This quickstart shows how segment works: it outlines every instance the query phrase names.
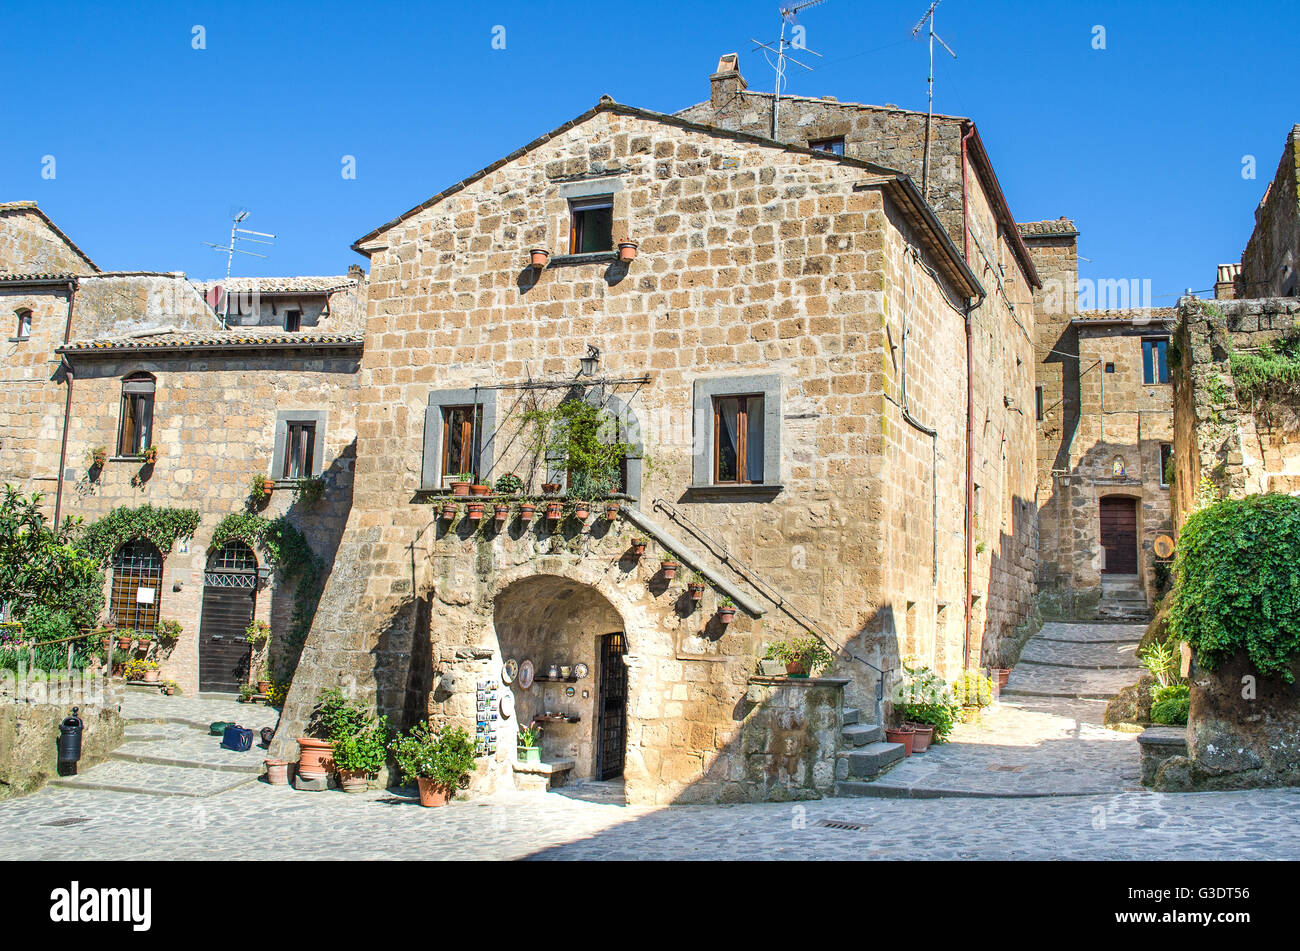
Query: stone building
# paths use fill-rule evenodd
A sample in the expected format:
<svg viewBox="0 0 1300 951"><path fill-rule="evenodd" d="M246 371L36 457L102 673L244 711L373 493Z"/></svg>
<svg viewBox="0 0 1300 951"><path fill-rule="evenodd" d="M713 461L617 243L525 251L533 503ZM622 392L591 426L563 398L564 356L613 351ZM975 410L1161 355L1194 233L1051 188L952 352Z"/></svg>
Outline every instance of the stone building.
<svg viewBox="0 0 1300 951"><path fill-rule="evenodd" d="M658 802L823 795L881 750L837 753L842 727L875 716L880 675L912 653L950 677L964 666L967 579L980 606L970 662L988 661L1033 613L1032 266L1020 258L1018 234L982 186L967 195L988 260L960 247L961 208L947 207L948 225L923 199L910 176L866 158L681 115L651 113L608 100L359 239L353 246L372 260L358 415L356 480L347 527L286 704L276 748L290 754L319 690L344 682L401 723L425 718L475 728L482 754L476 789L519 781L514 747L518 725L544 715L543 759L576 778L624 777L629 799ZM531 426L573 402L594 406L629 450L616 485L557 496L543 490L569 476ZM835 655L830 678L779 686L754 676L765 644L815 630ZM968 389L975 389L981 545L974 576L967 573ZM493 488L479 515L447 485L465 471ZM697 603L660 566L671 555L697 573L705 591ZM510 660L537 668L536 685L508 684ZM639 242L635 260L618 261L616 241ZM496 483L509 473L525 483L524 498ZM979 379L967 376L969 326ZM530 267L530 249L550 252L545 268ZM515 711L496 713L508 693Z"/></svg>
<svg viewBox="0 0 1300 951"><path fill-rule="evenodd" d="M182 274L98 271L33 204L0 205L0 248L6 255L0 285L5 309L30 314L29 332L9 341L3 393L7 410L0 424L0 457L5 481L44 493L51 513L95 522L116 508L193 509L200 515L197 531L166 552L145 538L122 538L107 563L106 613L120 628L151 630L161 618L181 621L185 633L161 657L161 673L188 691L232 692L249 672L244 629L253 617L270 622L277 638L271 650L292 663L297 581L274 570L265 548L234 540L215 547L209 544L221 519L249 510L250 482L257 476L273 479L277 487L257 514L270 520L285 513L326 567L331 563L350 503L365 284L358 272L344 277L237 280L229 283L229 302L211 285L194 284ZM293 498L299 477L321 477L324 494L314 501ZM97 448L107 457L103 465L92 464Z"/></svg>
<svg viewBox="0 0 1300 951"><path fill-rule="evenodd" d="M1300 124L1289 131L1275 177L1268 187L1255 212L1255 227L1237 269L1231 275L1233 282L1232 298L1253 299L1297 296L1300 285L1297 279L1297 269L1300 265Z"/></svg>

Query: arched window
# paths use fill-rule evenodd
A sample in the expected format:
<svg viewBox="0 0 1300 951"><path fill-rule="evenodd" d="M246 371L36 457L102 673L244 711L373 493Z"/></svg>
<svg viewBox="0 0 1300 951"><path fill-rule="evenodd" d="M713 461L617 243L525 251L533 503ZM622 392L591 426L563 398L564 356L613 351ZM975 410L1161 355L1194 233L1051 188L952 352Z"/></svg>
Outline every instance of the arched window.
<svg viewBox="0 0 1300 951"><path fill-rule="evenodd" d="M15 339L26 339L30 337L32 329L32 313L30 309L23 308L16 311L16 324Z"/></svg>
<svg viewBox="0 0 1300 951"><path fill-rule="evenodd" d="M134 630L153 630L159 622L163 561L158 549L152 543L142 540L133 540L122 545L113 556L110 610L110 619L119 629Z"/></svg>
<svg viewBox="0 0 1300 951"><path fill-rule="evenodd" d="M257 560L252 550L241 541L230 541L221 548L213 550L209 556L205 572L205 584L224 587L255 588L257 578Z"/></svg>
<svg viewBox="0 0 1300 951"><path fill-rule="evenodd" d="M132 374L124 379L122 388L121 415L118 446L118 456L138 456L151 445L155 383L154 376L144 372Z"/></svg>

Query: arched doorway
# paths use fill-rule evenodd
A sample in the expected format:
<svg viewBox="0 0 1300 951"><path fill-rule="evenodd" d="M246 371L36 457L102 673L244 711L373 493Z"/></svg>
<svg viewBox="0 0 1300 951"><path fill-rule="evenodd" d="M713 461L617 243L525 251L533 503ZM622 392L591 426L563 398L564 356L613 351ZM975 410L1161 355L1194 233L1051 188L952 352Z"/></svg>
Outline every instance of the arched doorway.
<svg viewBox="0 0 1300 951"><path fill-rule="evenodd" d="M571 779L615 779L623 776L627 739L628 677L624 659L627 649L623 620L616 608L595 588L563 577L542 574L508 584L494 599L494 622L502 658L520 663L531 660L537 672L535 682L526 689L518 679L500 688L513 692L515 712L511 720L497 723L498 744L509 751L514 749L519 727L538 720L542 730L540 745L543 762L573 761ZM554 679L550 676L551 667L562 668Z"/></svg>
<svg viewBox="0 0 1300 951"><path fill-rule="evenodd" d="M1100 541L1105 554L1103 575L1138 575L1138 500L1130 497L1118 496L1108 496L1100 499Z"/></svg>
<svg viewBox="0 0 1300 951"><path fill-rule="evenodd" d="M210 553L205 570L199 641L199 690L207 692L234 693L248 677L251 652L245 632L254 615L257 584L257 560L251 549L242 542L232 541Z"/></svg>
<svg viewBox="0 0 1300 951"><path fill-rule="evenodd" d="M163 560L158 548L148 541L136 539L125 543L118 548L112 559L112 577L109 620L121 631L139 630L153 632L159 622L163 565Z"/></svg>

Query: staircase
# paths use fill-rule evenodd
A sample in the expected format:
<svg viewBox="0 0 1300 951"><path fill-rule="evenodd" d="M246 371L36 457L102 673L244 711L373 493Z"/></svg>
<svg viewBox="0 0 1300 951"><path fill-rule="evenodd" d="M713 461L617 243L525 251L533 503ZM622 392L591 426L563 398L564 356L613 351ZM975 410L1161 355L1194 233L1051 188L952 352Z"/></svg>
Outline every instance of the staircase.
<svg viewBox="0 0 1300 951"><path fill-rule="evenodd" d="M880 724L860 723L860 712L854 708L845 708L843 712L843 726L841 736L841 745L836 757L836 796L854 796L871 795L866 790L871 781L888 768L904 759L905 750L902 744L883 742L884 733Z"/></svg>
<svg viewBox="0 0 1300 951"><path fill-rule="evenodd" d="M1115 622L1144 621L1150 619L1150 609L1138 575L1102 575L1102 597L1097 608L1098 619Z"/></svg>

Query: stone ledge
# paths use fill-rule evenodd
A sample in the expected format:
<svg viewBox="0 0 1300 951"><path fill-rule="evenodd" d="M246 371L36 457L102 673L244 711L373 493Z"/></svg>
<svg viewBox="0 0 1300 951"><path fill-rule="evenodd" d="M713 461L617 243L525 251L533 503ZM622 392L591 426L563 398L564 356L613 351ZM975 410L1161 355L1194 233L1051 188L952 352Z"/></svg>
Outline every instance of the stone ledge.
<svg viewBox="0 0 1300 951"><path fill-rule="evenodd" d="M553 762L529 763L516 761L513 765L513 772L536 775L551 776L570 771L575 767L575 760L561 760Z"/></svg>
<svg viewBox="0 0 1300 951"><path fill-rule="evenodd" d="M1144 746L1165 747L1176 747L1184 754L1187 746L1186 727L1155 726L1147 728L1144 732L1137 737L1138 742Z"/></svg>
<svg viewBox="0 0 1300 951"><path fill-rule="evenodd" d="M851 678L842 677L803 678L754 676L749 679L749 684L772 686L778 686L789 685L798 686L843 688L851 682Z"/></svg>

